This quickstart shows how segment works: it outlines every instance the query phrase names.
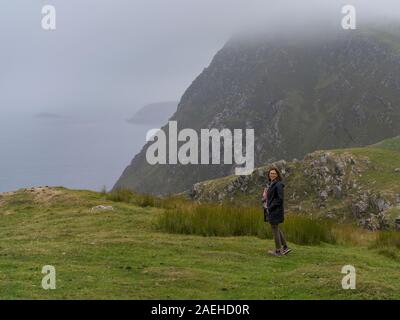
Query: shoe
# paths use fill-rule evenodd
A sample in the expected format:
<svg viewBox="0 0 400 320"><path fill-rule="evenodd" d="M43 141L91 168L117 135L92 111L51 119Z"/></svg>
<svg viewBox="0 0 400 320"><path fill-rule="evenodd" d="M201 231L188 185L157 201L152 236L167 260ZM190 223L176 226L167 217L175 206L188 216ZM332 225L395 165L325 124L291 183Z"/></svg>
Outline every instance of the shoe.
<svg viewBox="0 0 400 320"><path fill-rule="evenodd" d="M282 252L279 250L268 250L268 254L279 257L283 256Z"/></svg>
<svg viewBox="0 0 400 320"><path fill-rule="evenodd" d="M281 254L286 255L292 251L293 250L287 247L285 247L284 249L283 247Z"/></svg>

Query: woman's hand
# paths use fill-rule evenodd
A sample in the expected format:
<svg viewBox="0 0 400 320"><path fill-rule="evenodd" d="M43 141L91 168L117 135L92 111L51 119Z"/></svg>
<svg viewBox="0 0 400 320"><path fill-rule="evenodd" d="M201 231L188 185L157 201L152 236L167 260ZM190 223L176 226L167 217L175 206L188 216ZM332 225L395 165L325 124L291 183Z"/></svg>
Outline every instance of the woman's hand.
<svg viewBox="0 0 400 320"><path fill-rule="evenodd" d="M267 188L264 188L263 195L262 197L264 201L265 200L267 199Z"/></svg>

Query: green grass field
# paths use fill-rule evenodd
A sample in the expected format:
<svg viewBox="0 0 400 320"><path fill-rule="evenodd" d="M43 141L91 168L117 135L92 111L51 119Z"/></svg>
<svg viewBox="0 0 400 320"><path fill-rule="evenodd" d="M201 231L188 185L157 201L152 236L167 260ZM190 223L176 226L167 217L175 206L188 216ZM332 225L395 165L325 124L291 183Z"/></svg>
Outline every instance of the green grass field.
<svg viewBox="0 0 400 320"><path fill-rule="evenodd" d="M142 207L127 203L108 200L105 194L87 191L69 190L62 188L28 190L0 196L0 299L7 299L400 299L400 286L399 257L390 250L382 251L364 246L323 244L315 246L292 245L294 250L290 255L280 258L267 256L266 249L273 247L273 242L252 236L230 237L207 237L191 235L178 235L159 232L155 226L158 217L164 214L164 208ZM357 272L357 286L355 290L343 290L341 286L341 268L348 264L353 265ZM41 270L44 265L52 265L56 268L57 286L56 290L44 290L41 286L42 277ZM113 205L114 211L91 211L92 206L101 205Z"/></svg>

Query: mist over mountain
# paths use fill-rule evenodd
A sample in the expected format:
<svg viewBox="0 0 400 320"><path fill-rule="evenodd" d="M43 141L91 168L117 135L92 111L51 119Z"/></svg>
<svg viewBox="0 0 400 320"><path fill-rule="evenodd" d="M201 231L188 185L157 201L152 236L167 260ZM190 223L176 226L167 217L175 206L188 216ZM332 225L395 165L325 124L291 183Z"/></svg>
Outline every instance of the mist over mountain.
<svg viewBox="0 0 400 320"><path fill-rule="evenodd" d="M314 150L361 146L370 144L400 134L400 98L398 94L400 87L400 27L391 25L390 27L376 26L354 30L344 30L323 32L317 31L313 34L300 36L292 33L277 34L273 37L260 34L250 37L239 35L232 37L214 57L211 63L192 83L182 96L177 111L171 119L178 121L178 129L191 128L199 132L201 128L255 129L255 166L282 159L289 160L302 157ZM235 165L148 165L145 156L148 143L125 170L114 188L125 187L139 191L160 194L188 190L195 182L232 174Z"/></svg>
<svg viewBox="0 0 400 320"><path fill-rule="evenodd" d="M136 112L132 118L128 119L128 122L134 124L146 124L161 125L165 123L173 114L177 108L178 102L172 101L166 102L160 102L148 104L144 106Z"/></svg>
<svg viewBox="0 0 400 320"><path fill-rule="evenodd" d="M46 112L41 112L33 115L34 118L39 119L46 119L55 120L64 119L68 119L68 117L56 113Z"/></svg>

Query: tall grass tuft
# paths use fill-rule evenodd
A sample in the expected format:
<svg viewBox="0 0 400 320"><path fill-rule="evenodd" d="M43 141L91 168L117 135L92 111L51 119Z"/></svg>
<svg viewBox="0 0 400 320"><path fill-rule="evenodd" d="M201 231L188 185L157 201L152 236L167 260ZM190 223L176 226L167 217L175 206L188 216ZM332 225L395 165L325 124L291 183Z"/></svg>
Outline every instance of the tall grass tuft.
<svg viewBox="0 0 400 320"><path fill-rule="evenodd" d="M148 194L135 194L133 201L133 203L141 207L161 207L162 203L162 199L158 197Z"/></svg>
<svg viewBox="0 0 400 320"><path fill-rule="evenodd" d="M134 193L131 191L127 189L121 188L119 188L108 193L106 197L107 200L109 200L117 202L131 202L134 196Z"/></svg>
<svg viewBox="0 0 400 320"><path fill-rule="evenodd" d="M353 224L334 224L333 231L337 240L338 244L345 245L368 246L375 241L377 236L379 232L363 229Z"/></svg>
<svg viewBox="0 0 400 320"><path fill-rule="evenodd" d="M156 196L148 194L135 193L127 189L118 189L107 193L106 198L111 201L131 203L141 207L155 207L165 209L163 213L159 215L156 225L159 230L171 233L200 235L205 236L256 236L260 238L272 238L271 226L263 221L262 209L258 207L244 206L236 206L227 203L223 204L209 203L200 204L190 201L183 195ZM400 248L400 232L370 232L351 225L336 224L327 220L315 218L304 214L290 214L285 216L285 222L280 226L289 242L306 245L317 245L321 243L363 245L368 245L372 248L394 246Z"/></svg>
<svg viewBox="0 0 400 320"><path fill-rule="evenodd" d="M235 207L230 205L206 204L194 204L192 205L168 210L158 218L157 225L160 230L171 233L190 234L209 236L257 236L261 238L272 238L272 232L270 226L263 221L263 214L259 207ZM305 216L288 215L282 228L288 241L299 244L307 244L314 245L323 242L335 244L336 240L331 223Z"/></svg>
<svg viewBox="0 0 400 320"><path fill-rule="evenodd" d="M107 193L106 194L106 199L116 202L122 202L131 203L141 207L155 207L160 208L171 209L185 206L191 203L189 200L182 195L171 195L162 197L149 194L145 193L137 193L125 188L120 188Z"/></svg>
<svg viewBox="0 0 400 320"><path fill-rule="evenodd" d="M257 235L266 235L264 223L260 217L260 211L253 208L235 207L223 206L216 204L195 205L167 210L165 214L160 217L159 224L160 228L168 232L175 233L194 234L206 236L234 236Z"/></svg>
<svg viewBox="0 0 400 320"><path fill-rule="evenodd" d="M322 242L329 243L336 243L336 239L335 235L333 231L333 224L326 220L317 219L309 217L302 215L289 215L282 227L284 234L286 234L289 241L299 244L304 244L317 245Z"/></svg>
<svg viewBox="0 0 400 320"><path fill-rule="evenodd" d="M382 231L378 233L376 239L371 246L373 248L395 248L400 249L400 233L399 231L395 231L391 230L393 231Z"/></svg>

